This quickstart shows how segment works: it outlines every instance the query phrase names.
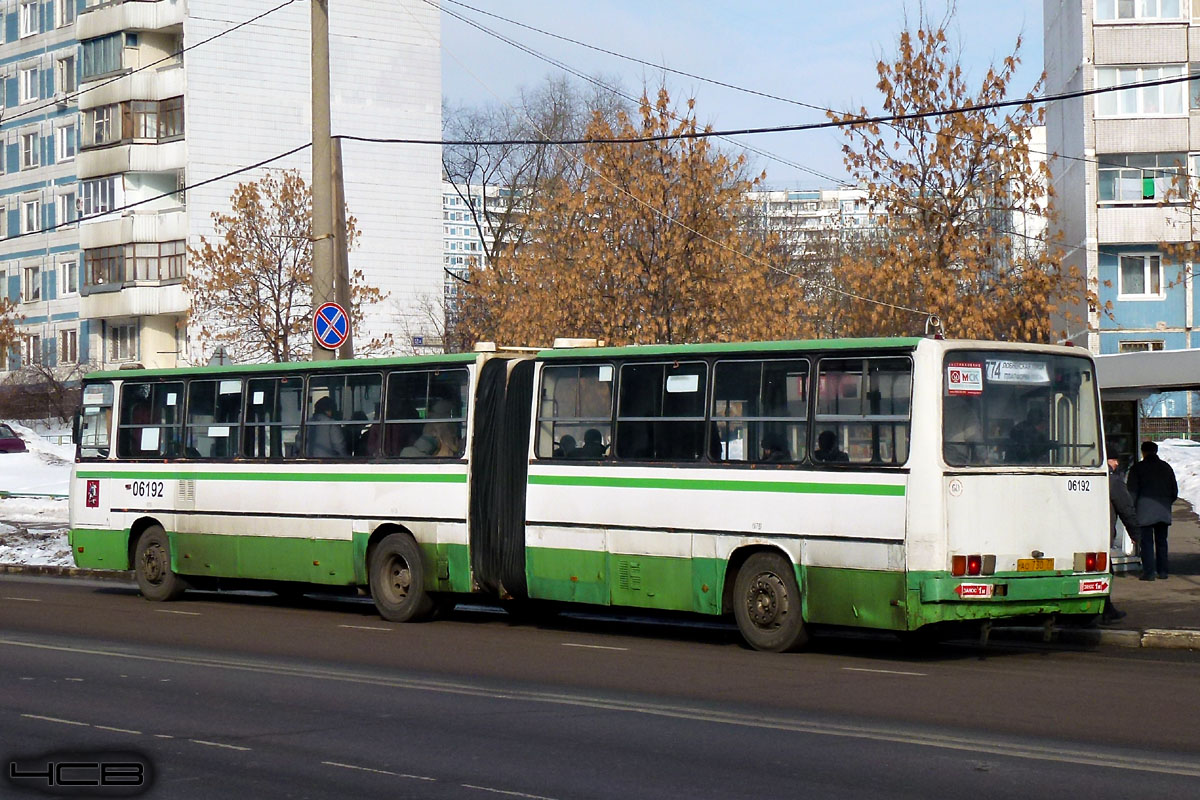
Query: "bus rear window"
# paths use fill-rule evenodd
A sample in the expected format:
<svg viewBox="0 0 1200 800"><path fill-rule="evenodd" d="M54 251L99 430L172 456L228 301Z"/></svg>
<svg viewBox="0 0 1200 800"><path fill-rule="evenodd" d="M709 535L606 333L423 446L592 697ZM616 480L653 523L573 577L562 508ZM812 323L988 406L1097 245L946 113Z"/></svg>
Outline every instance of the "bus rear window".
<svg viewBox="0 0 1200 800"><path fill-rule="evenodd" d="M956 351L946 354L943 371L943 456L950 466L1045 466L1096 467L1100 466L1099 421L1093 365L1087 358L1007 351Z"/></svg>

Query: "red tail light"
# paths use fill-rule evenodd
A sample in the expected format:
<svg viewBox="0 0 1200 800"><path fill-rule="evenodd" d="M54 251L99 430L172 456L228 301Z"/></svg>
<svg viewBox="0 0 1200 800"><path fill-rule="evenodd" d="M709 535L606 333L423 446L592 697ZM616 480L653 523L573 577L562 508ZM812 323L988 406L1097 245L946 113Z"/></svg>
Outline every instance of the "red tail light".
<svg viewBox="0 0 1200 800"><path fill-rule="evenodd" d="M982 555L969 555L967 558L967 574L974 576L980 575L982 568Z"/></svg>
<svg viewBox="0 0 1200 800"><path fill-rule="evenodd" d="M1105 552L1099 552L1097 555L1097 571L1106 571L1107 569L1108 554Z"/></svg>
<svg viewBox="0 0 1200 800"><path fill-rule="evenodd" d="M1093 552L1087 552L1085 555L1085 571L1093 572L1097 570L1097 554Z"/></svg>
<svg viewBox="0 0 1200 800"><path fill-rule="evenodd" d="M957 576L962 576L966 574L967 562L966 556L960 555L954 555L952 558L952 575Z"/></svg>

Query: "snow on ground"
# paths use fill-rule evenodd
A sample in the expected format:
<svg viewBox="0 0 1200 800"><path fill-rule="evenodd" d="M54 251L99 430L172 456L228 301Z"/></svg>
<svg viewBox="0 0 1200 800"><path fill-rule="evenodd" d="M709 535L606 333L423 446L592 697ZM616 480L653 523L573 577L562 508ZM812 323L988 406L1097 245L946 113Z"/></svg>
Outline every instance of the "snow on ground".
<svg viewBox="0 0 1200 800"><path fill-rule="evenodd" d="M11 421L4 421L20 435L29 450L24 453L0 453L0 563L63 566L73 566L66 534L68 526L68 494L70 471L74 456L74 445L53 445L32 429Z"/></svg>

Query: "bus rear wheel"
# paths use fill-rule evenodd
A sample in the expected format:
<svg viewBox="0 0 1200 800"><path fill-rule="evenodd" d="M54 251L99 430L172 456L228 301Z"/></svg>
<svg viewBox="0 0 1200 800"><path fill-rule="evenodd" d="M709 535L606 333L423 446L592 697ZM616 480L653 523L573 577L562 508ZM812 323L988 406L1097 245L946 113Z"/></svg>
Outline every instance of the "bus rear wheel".
<svg viewBox="0 0 1200 800"><path fill-rule="evenodd" d="M424 565L419 547L409 535L401 533L387 535L373 550L369 566L371 595L380 614L386 620L397 622L417 621L430 617L435 609L434 599L424 590Z"/></svg>
<svg viewBox="0 0 1200 800"><path fill-rule="evenodd" d="M134 559L134 566L137 583L142 596L151 601L167 601L177 599L187 588L186 582L171 569L171 558L169 537L160 525L152 525L145 530L139 538L135 548Z"/></svg>
<svg viewBox="0 0 1200 800"><path fill-rule="evenodd" d="M775 652L786 652L802 648L808 641L808 634L803 620L800 591L792 566L788 560L777 553L759 552L750 556L738 571L734 586L734 613L740 632L748 644L756 650Z"/></svg>

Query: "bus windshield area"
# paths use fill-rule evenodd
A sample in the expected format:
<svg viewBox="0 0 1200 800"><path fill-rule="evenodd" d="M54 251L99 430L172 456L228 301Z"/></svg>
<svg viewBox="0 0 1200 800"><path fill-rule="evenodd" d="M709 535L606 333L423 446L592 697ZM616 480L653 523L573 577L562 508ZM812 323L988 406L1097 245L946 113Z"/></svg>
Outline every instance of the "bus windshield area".
<svg viewBox="0 0 1200 800"><path fill-rule="evenodd" d="M943 457L950 466L1012 466L1097 467L1101 464L1100 429L1094 369L1087 358L1036 353L973 350L947 352L943 367Z"/></svg>

